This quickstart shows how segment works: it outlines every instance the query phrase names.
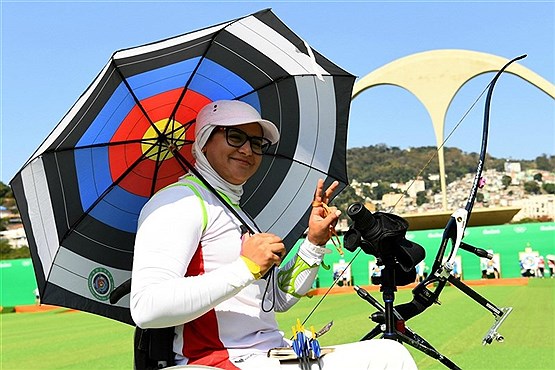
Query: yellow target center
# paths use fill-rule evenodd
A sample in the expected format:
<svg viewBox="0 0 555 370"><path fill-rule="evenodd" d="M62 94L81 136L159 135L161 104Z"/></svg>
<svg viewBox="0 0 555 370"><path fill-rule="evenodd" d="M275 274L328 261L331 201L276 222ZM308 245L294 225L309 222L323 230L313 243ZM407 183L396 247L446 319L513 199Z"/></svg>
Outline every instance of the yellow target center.
<svg viewBox="0 0 555 370"><path fill-rule="evenodd" d="M173 157L173 152L180 150L185 138L185 129L180 123L174 120L170 122L168 118L157 121L145 132L141 146L142 151L149 159L157 161L162 161Z"/></svg>

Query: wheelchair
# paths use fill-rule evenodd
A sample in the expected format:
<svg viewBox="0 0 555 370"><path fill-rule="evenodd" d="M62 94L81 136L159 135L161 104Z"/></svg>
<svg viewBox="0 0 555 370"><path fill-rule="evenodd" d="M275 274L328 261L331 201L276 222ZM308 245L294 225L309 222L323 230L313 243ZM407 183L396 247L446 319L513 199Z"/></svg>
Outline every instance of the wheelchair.
<svg viewBox="0 0 555 370"><path fill-rule="evenodd" d="M142 329L136 326L134 334L134 351L133 366L134 370L156 370L160 369L173 370L184 369L188 370L201 369L215 369L217 368L201 365L175 365L173 348L174 328L148 329Z"/></svg>

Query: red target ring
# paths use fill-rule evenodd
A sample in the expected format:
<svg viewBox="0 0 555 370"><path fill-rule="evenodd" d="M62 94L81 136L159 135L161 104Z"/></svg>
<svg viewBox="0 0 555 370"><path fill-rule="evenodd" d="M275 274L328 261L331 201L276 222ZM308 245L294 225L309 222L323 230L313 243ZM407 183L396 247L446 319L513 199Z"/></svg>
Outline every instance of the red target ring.
<svg viewBox="0 0 555 370"><path fill-rule="evenodd" d="M192 91L187 91L183 99L179 100L183 89L173 89L142 100L141 105L148 116L148 119L139 106L135 106L124 119L110 141L108 154L111 177L120 187L133 194L148 197L152 195L153 183L155 177L154 192L174 182L186 172L182 164L178 162L170 150L169 146L176 147L180 155L186 158L189 163L194 163L190 144L194 139L194 120L199 110L211 101L207 97ZM177 105L174 120L169 119ZM159 140L161 136L167 138L163 143Z"/></svg>

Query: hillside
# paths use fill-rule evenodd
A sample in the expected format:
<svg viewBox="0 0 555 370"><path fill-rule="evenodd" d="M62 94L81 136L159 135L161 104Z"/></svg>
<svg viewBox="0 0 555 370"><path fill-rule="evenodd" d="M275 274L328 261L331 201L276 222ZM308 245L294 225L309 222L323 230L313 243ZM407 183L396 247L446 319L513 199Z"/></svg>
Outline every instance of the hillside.
<svg viewBox="0 0 555 370"><path fill-rule="evenodd" d="M425 180L430 175L439 174L439 168L437 156L437 151L435 147L424 147L412 148L404 150L397 147L390 147L383 144L349 149L347 153L347 165L349 180L355 179L360 182L406 182L415 178L429 160L430 162L421 175ZM478 153L466 153L457 148L445 147L444 152L447 179L453 180L461 177L468 173L475 172L478 159ZM517 160L511 159L510 162L520 162L522 170L533 169L539 169L553 172L555 168L555 156L548 157L544 155L532 160ZM504 158L496 158L487 155L485 169L494 169L501 171L508 160Z"/></svg>
<svg viewBox="0 0 555 370"><path fill-rule="evenodd" d="M347 169L349 181L372 184L372 188L367 188L363 191L373 200L380 200L384 194L401 191L392 188L390 185L396 183L409 183L418 177L424 181L426 189L433 194L441 193L439 178L439 167L436 147L423 147L404 149L379 144L379 145L355 148L349 149L347 153ZM449 183L462 178L468 174L473 174L476 170L479 153L467 153L457 148L445 147L444 153L447 181ZM533 160L521 160L492 157L488 155L485 164L484 171L493 170L503 173L505 162L516 162L520 163L522 171L533 170L555 172L555 156L542 155ZM363 198L355 193L355 189L348 187L332 202L340 209L344 209L354 202L364 202ZM552 190L553 186L548 189Z"/></svg>

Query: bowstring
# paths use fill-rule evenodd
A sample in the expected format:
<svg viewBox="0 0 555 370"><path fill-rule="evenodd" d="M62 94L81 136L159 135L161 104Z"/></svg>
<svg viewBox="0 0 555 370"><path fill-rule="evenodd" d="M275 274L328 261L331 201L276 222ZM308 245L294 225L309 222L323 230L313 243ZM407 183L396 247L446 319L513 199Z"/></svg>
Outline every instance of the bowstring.
<svg viewBox="0 0 555 370"><path fill-rule="evenodd" d="M436 158L440 150L445 146L447 142L452 136L468 115L480 100L486 92L493 81L490 81L471 105L466 111L446 137L433 153L426 163L420 170L399 198L391 208L386 213L393 213L394 209L399 203L408 193L409 189L413 186L416 181L422 174L434 158Z"/></svg>
<svg viewBox="0 0 555 370"><path fill-rule="evenodd" d="M304 325L316 310L331 290L343 276L348 268L349 268L354 261L356 257L360 254L361 250L362 249L358 249L354 256L343 270L333 282L326 292L324 293L320 299L309 313L305 319L303 320L302 325Z"/></svg>

